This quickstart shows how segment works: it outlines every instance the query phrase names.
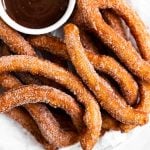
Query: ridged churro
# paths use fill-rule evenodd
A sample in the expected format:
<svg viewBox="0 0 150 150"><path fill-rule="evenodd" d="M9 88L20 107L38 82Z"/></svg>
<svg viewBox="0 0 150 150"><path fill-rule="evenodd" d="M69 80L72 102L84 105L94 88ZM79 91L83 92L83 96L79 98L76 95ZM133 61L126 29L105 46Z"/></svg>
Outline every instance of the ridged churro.
<svg viewBox="0 0 150 150"><path fill-rule="evenodd" d="M67 88L72 92L74 93L80 103L82 103L85 107L84 122L86 126L86 131L82 134L81 139L81 143L84 148L89 147L93 147L99 136L101 127L101 122L100 109L95 99L85 88L80 80L75 76L67 71L63 68L57 65L52 63L49 61L42 60L36 57L23 55L19 55L15 56L5 56L0 58L0 73L8 72L12 71L16 71L29 72L33 74L39 74L50 79L52 79L61 84Z"/></svg>
<svg viewBox="0 0 150 150"><path fill-rule="evenodd" d="M117 62L113 58L108 56L95 54L96 53L86 50L86 55L90 61L93 65L95 69L101 72L103 72L109 75L116 81L117 81L120 86L122 90L122 93L124 93L126 99L129 104L134 104L137 97L138 89L137 83L136 83L131 75ZM32 37L29 39L28 39L33 46L37 48L40 48L46 50L51 53L62 57L65 59L69 60L70 59L67 52L66 47L66 46L63 42L58 39L57 39L54 37L42 36L42 35L40 36Z"/></svg>
<svg viewBox="0 0 150 150"><path fill-rule="evenodd" d="M69 54L72 61L76 69L76 70L83 80L92 91L95 95L97 99L101 106L115 118L121 122L128 124L132 124L139 125L145 124L147 119L146 115L143 114L132 108L128 105L126 105L125 101L119 95L115 93L112 87L108 84L106 80L105 80L96 73L92 65L86 56L85 51L82 45L81 44L79 36L79 31L75 25L71 24L70 24L66 26L65 27L65 39L67 47L68 54ZM75 40L77 42L72 42Z"/></svg>
<svg viewBox="0 0 150 150"><path fill-rule="evenodd" d="M117 34L116 33L113 28L108 25L103 19L100 12L99 13L99 9L105 9L110 8L114 10L118 15L122 17L130 28L131 31L137 41L138 41L139 47L149 49L149 44L144 42L146 41L149 36L143 23L137 14L128 6L124 0L110 0L106 1L106 0L101 1L83 0L78 0L77 5L80 14L80 20L81 24L95 32L96 35L111 49L126 66L132 73L142 80L149 82L150 76L150 64L141 57L132 45L131 42L127 41L121 36ZM146 43L142 45L140 43Z"/></svg>

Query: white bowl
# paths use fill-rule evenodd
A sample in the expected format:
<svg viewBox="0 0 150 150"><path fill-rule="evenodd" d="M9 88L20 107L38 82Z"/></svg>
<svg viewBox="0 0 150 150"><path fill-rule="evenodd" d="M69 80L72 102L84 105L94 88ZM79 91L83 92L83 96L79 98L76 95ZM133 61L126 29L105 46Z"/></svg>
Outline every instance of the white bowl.
<svg viewBox="0 0 150 150"><path fill-rule="evenodd" d="M27 34L37 35L40 34L45 34L53 31L59 28L68 20L71 15L73 11L75 6L76 0L69 0L68 6L66 11L62 17L55 23L54 24L44 28L37 29L33 29L25 27L17 23L10 17L9 16L5 10L5 9L2 3L3 0L0 0L0 17L11 27L20 32Z"/></svg>

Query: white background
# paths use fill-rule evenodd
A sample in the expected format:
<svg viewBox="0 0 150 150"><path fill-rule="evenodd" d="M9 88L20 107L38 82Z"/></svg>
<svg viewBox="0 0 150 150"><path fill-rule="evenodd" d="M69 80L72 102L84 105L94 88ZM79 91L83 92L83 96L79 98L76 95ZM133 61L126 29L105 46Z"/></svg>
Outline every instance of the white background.
<svg viewBox="0 0 150 150"><path fill-rule="evenodd" d="M135 130L128 134L122 134L118 132L117 133L115 132L107 133L101 141L100 140L94 149L95 150L145 150L150 150L150 124L149 124L145 126L144 127L135 129ZM43 150L43 149L28 132L25 131L22 127L12 120L8 118L4 115L0 115L0 150ZM138 12L147 26L148 27L150 27L150 0L128 0ZM76 150L80 149L77 144L77 146L66 148L66 150Z"/></svg>

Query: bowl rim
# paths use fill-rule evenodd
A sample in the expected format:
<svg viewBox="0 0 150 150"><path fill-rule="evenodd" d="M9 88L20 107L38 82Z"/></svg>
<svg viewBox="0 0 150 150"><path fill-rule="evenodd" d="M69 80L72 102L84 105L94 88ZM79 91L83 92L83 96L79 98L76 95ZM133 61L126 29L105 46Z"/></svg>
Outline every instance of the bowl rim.
<svg viewBox="0 0 150 150"><path fill-rule="evenodd" d="M0 16L4 21L7 24L14 29L20 32L27 34L36 35L40 34L44 34L57 30L59 28L68 20L72 13L74 9L76 2L76 0L69 0L68 6L63 16L55 23L47 27L38 29L34 29L26 27L23 26L14 21L7 13L5 10L5 9L3 5L3 0L0 0Z"/></svg>

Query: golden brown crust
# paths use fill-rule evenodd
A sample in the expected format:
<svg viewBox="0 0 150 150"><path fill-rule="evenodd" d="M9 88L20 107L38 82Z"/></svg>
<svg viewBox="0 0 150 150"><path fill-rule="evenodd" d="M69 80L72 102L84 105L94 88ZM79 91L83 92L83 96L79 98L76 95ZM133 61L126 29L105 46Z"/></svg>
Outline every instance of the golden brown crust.
<svg viewBox="0 0 150 150"><path fill-rule="evenodd" d="M26 105L26 108L32 116L37 123L38 126L42 134L49 143L54 145L58 148L59 148L71 145L77 142L78 142L79 138L78 132L77 131L69 130L71 131L66 131L62 129L61 128L59 124L48 108L45 105L41 104L29 104L31 105ZM80 124L78 123L76 123L76 125L79 130L82 124L82 111L81 114L77 114L81 117L79 119ZM43 115L38 115L41 114ZM74 109L76 109L75 107ZM74 116L75 118L75 115Z"/></svg>
<svg viewBox="0 0 150 150"><path fill-rule="evenodd" d="M18 33L12 29L8 26L0 19L0 39L2 39L10 48L13 52L19 54L30 55L34 56L35 54L34 50L33 49L23 37Z"/></svg>
<svg viewBox="0 0 150 150"><path fill-rule="evenodd" d="M6 113L7 115L16 121L20 124L32 134L37 140L39 142L46 148L44 149L50 150L55 149L53 145L48 143L43 137L35 122L30 116L28 112L26 110L19 107L17 107ZM18 86L22 86L21 85L20 81L16 78L9 74L3 74L1 75L0 76L0 85L6 90L18 87Z"/></svg>
<svg viewBox="0 0 150 150"><path fill-rule="evenodd" d="M87 146L89 142L91 143L95 143L99 136L100 131L101 127L101 118L100 114L99 107L95 99L85 88L80 80L75 76L67 71L63 68L52 63L48 61L41 60L38 58L30 56L20 55L14 56L16 55L12 56L5 56L0 58L0 73L11 71L18 71L29 72L33 74L39 74L50 79L52 79L61 84L67 88L76 95L77 98L79 102L83 104L85 108L84 122L86 126L86 129L84 133L81 137L81 144ZM88 136L86 135L91 135L90 138L86 139Z"/></svg>
<svg viewBox="0 0 150 150"><path fill-rule="evenodd" d="M48 110L43 113L48 116L51 116L51 118L45 119L43 117L43 114L39 113L39 109L42 109L42 105L36 104L29 104L25 106L24 107L29 111L33 119L36 120L37 126L28 114L20 110L22 109L16 108L7 113L8 115L17 121L30 132L34 134L33 135L47 150L56 149L57 145L59 147L67 146L66 144L70 145L71 144L66 137L68 137L69 133L71 136L72 133L70 131L70 133L68 131L67 136L63 134L63 143L61 139L57 140L54 138L54 141L52 145L52 140L52 139L54 136L55 138L56 134L52 134L54 135L52 136L51 131L54 128L48 128L49 130L44 132L49 132L52 137L51 136L51 140L46 137L48 136L43 134L46 139L49 139L46 141L41 134L40 130L38 129L37 124L41 129L41 131L45 129L41 128L48 123L51 123L51 125L55 126L53 123L57 122L50 122L50 119L56 120L55 119L51 114L49 110L43 105L43 110L44 110ZM16 78L13 76L9 74L2 74L0 77L0 83L2 87L6 90L18 87L22 85L20 81ZM25 84L36 84L34 83L40 84L39 81L38 81L33 78L28 74L22 74L20 73L16 75L20 75L18 76L22 78L23 82L25 82ZM7 50L9 49L4 43L2 49L1 47L2 53L1 51L2 56L5 55L10 55L10 52ZM43 118L43 121L44 122L40 123L41 118ZM62 131L59 127L56 127L56 129ZM77 135L74 140L74 141L77 140L77 136L78 137ZM67 142L64 141L65 137ZM36 113L36 117L35 119L35 115ZM49 141L49 143L47 142L48 141ZM33 124L33 128L32 126ZM61 142L58 142L59 141Z"/></svg>
<svg viewBox="0 0 150 150"><path fill-rule="evenodd" d="M54 130L54 128L52 128L52 124L54 126L56 125L52 123L57 123L56 122L56 121L48 109L43 105L43 107L42 109L42 105L36 104L32 105L26 105L25 107L34 119L38 125L44 136L49 142L54 144L56 146L61 147L66 146L72 144L77 141L78 137L77 134L76 134L72 132L66 132L62 130L61 130L59 126L56 126ZM18 54L23 54L32 55L32 56L36 55L34 51L27 41L26 41L15 31L10 28L4 23L1 20L1 27L5 27L4 28L0 33L1 35L1 39L6 42L5 43L9 45L12 51ZM15 78L8 74L6 75L2 75L1 78L2 85L6 88L16 87L22 84ZM23 82L23 83L28 84L41 84L40 81L32 77L28 74L22 74L20 73L16 75L20 77ZM10 55L9 49L4 43L2 48L3 52L2 55ZM44 118L43 114L40 113L39 110L43 110L43 112L45 115L46 116L52 116L48 118ZM9 35L11 32L13 36L14 39L15 37L15 41L13 41ZM56 131L60 131L60 135L56 135L57 134ZM7 29L7 36L4 31ZM51 127L49 126L47 125L50 124L51 124ZM57 138L57 136L59 137L59 139L55 139ZM41 122L41 118L43 119ZM71 138L71 140L68 139ZM49 147L49 145L46 146Z"/></svg>
<svg viewBox="0 0 150 150"><path fill-rule="evenodd" d="M144 24L136 13L136 12L131 9L125 2L126 1L120 1L119 5L116 0L112 1L111 0L110 4L103 4L106 5L103 7L107 7L107 5L114 9L125 21L129 27L136 41L141 57L143 57L144 61L149 61L150 55L150 43L149 45L150 36ZM138 105L137 104L136 109L143 112L148 113L150 112L150 87L149 83L142 81L138 81L140 80L136 81L139 83L140 101ZM134 128L136 126L121 124L121 129L126 132L127 132ZM138 63L140 64L139 61ZM105 3L105 1L103 2Z"/></svg>
<svg viewBox="0 0 150 150"><path fill-rule="evenodd" d="M130 104L134 104L136 101L138 90L138 86L131 75L114 59L111 57L103 55L99 55L87 50L86 53L86 54L88 58L95 68L97 70L101 72L103 72L110 75L115 81L117 81L120 86L128 103ZM65 44L58 39L54 38L55 37L41 36L35 36L37 37L32 37L28 39L31 44L35 47L37 48L41 48L42 50L46 50L51 53L62 57L68 60L70 59L67 53L66 46Z"/></svg>
<svg viewBox="0 0 150 150"><path fill-rule="evenodd" d="M105 80L97 74L87 58L83 47L82 46L80 42L79 33L77 27L72 24L70 24L65 27L65 39L67 47L68 54L69 54L72 61L76 69L76 70L83 80L92 91L95 95L97 99L101 106L115 118L121 122L128 124L132 124L139 125L145 124L147 122L146 115L143 113L139 112L131 107L125 103L123 99L119 95L115 93L112 87L108 84L106 80ZM77 42L72 42L75 41Z"/></svg>
<svg viewBox="0 0 150 150"><path fill-rule="evenodd" d="M134 80L133 84L131 80L129 83L129 77L126 76L128 76L126 72L123 73L120 67L120 70L121 71L113 71L113 73L108 71L109 76L110 75L113 76L113 77L117 83L119 83L120 87L121 87L123 96L125 96L126 99L128 104L132 105L136 104L137 100L137 98L138 90L137 85ZM126 39L126 35L124 27L122 22L121 17L120 17L111 9L102 9L104 10L100 10L104 19L116 32L118 34ZM83 28L85 28L80 26L80 21L79 23L77 19L76 21L76 17L73 16L72 19L74 24L79 24L80 28L80 35L81 42L84 48L89 49L90 49L95 52L98 52L97 47L95 47L95 42L94 44L93 39L89 38L89 34L88 36L84 30L84 33L81 29ZM117 62L115 65L114 62L111 58L112 57L103 56L101 57L106 58L103 60L104 64L108 63L109 67L104 67L106 68L114 68L114 70L118 70L115 68L118 68L119 69L117 66ZM78 12L78 8L76 12L75 10L75 14L79 15ZM127 80L127 85L124 84L125 80L126 80ZM91 60L94 56L94 55L92 56L91 54ZM121 84L120 81L122 81L123 80L124 80ZM97 67L99 64L100 63L97 63ZM127 88L130 84L131 86ZM94 66L96 63L96 61L95 61ZM107 71L105 72L104 70L104 73L108 72ZM118 80L118 79L120 80L119 82ZM117 77L119 76L119 78ZM85 46L86 45L88 46ZM95 59L96 60L96 57ZM125 76L122 76L123 75ZM133 85L135 86L132 86Z"/></svg>
<svg viewBox="0 0 150 150"><path fill-rule="evenodd" d="M48 103L52 106L56 108L58 107L64 109L71 117L73 122L79 130L82 124L82 114L81 110L76 102L68 95L60 91L50 87L44 86L31 85L29 86L23 86L17 89L14 89L9 91L2 94L0 99L2 100L0 106L1 113L2 112L6 112L10 110L15 107L26 104L31 103L43 102ZM54 117L48 114L50 113L47 113L48 110L40 105L37 107L33 105L33 107L29 107L30 112L32 112L32 116L33 114L35 120L38 119L39 123L40 124L37 125L42 124L40 130L42 130L42 134L46 137L47 136L48 141L53 141L51 142L57 145L55 146L65 146L69 144L72 144L77 141L77 134L74 132L70 133L64 131L62 134L62 132L59 127L59 126L53 118ZM40 119L37 115L41 113L43 114ZM50 120L46 122L49 124L44 124L46 119ZM49 129L51 129L51 132L49 132ZM56 140L58 140L58 143L56 143ZM57 132L57 134L53 133Z"/></svg>
<svg viewBox="0 0 150 150"><path fill-rule="evenodd" d="M149 79L144 79L148 77L149 77L149 70L150 72L149 64L147 61L150 56L150 52L149 35L147 31L145 26L139 17L125 2L126 1L119 1L115 0L109 1L104 0L102 1L95 1L95 3L91 4L92 1L88 0L79 0L78 3L78 12L83 15L80 15L80 19L77 14L76 17L77 18L79 23L85 26L88 25L92 30L94 29L96 33L104 43L108 45L118 56L123 63L128 67L128 69L142 80L145 80L149 82ZM99 14L99 8L102 9L112 8L119 15L123 18L129 27L132 33L135 38L142 57L138 54L130 42L125 41L124 37L118 36L117 36L115 31L110 27L107 25ZM141 94L141 102L137 108L144 104L149 103L149 90L145 89L149 89L148 85L146 86L147 83L143 83L142 87L141 85L141 90L138 91L142 92ZM120 125L124 126L125 130L131 129L136 126ZM148 110L148 104L147 106L146 111ZM145 60L141 59L143 57Z"/></svg>
<svg viewBox="0 0 150 150"><path fill-rule="evenodd" d="M31 115L36 122L38 126L40 129L40 131L38 131L36 135L34 132L38 129L33 130L33 129L35 125L34 124L33 128L31 127L33 124L29 116L20 111L22 110L15 108L16 109L9 112L7 113L14 118L12 119L14 119L23 125L23 127L27 127L27 130L32 133L32 131L39 142L42 142L43 145L47 147L51 147L51 145L55 146L56 147L62 147L70 145L78 141L78 136L75 132L71 131L67 132L62 130L56 120L52 115L45 105L39 104L26 104L28 105L24 105L24 106ZM6 90L8 89L15 88L22 85L21 84L19 80L18 80L14 77L10 75L7 74L0 76L0 83ZM42 134L48 142L49 140L50 145L48 145L48 144L41 135ZM79 127L82 125L78 124ZM82 116L82 112L80 115ZM59 131L59 135L58 132L55 131ZM21 117L21 118L18 117L22 116ZM59 138L56 137L59 136ZM40 137L41 139L38 138ZM31 122L31 126L30 124Z"/></svg>
<svg viewBox="0 0 150 150"><path fill-rule="evenodd" d="M131 28L132 33L138 42L138 46L143 48L146 48L145 47L149 49L149 44L147 43L146 42L144 47L140 43L144 42L148 37L148 33L147 35L146 29L142 22L134 11L122 0L120 1L116 0L106 1L107 0L100 1L80 0L78 0L78 7L80 14L83 14L80 16L82 19L82 24L95 31L96 35L109 47L113 50L113 51L119 58L128 68L131 72L142 80L149 82L150 78L150 64L144 60L142 58L137 52L130 42L126 41L124 38L119 35L107 24L105 22L100 14L99 9L104 9L111 8L126 21L127 25Z"/></svg>
<svg viewBox="0 0 150 150"><path fill-rule="evenodd" d="M68 132L63 131L58 125L58 123L56 124L53 124L57 122L56 121L55 119L45 106L42 107L42 105L37 104L29 105L31 104L25 106L25 107L34 119L42 132L41 132L43 135L47 140L48 141L57 147L61 147L70 145L77 141L78 139L78 135L74 132L72 131ZM0 76L2 86L6 88L7 89L13 88L21 85L21 83L14 77L8 74L5 74ZM13 51L14 49L16 53L21 54L27 54L25 53L26 51L25 46L27 47L31 47L19 34L8 27L8 31L10 32L12 31L13 35L16 36L17 36L17 40L23 40L24 44L25 44L22 48L20 52L18 48L20 46L18 45L13 45ZM40 84L41 84L39 80L37 80L29 75L30 74L22 74L20 73L16 75L18 76L22 79L24 83L29 84L33 83ZM2 55L10 55L10 52L7 50L9 49L4 43L2 48L3 52ZM29 49L27 52L28 55L35 55L35 53L33 49ZM52 147L46 142L44 146L48 149ZM9 34L8 36L8 40L11 40ZM19 111L15 111L16 117L18 112ZM43 115L44 114L45 116L49 116L49 118L44 117ZM43 110L43 114L39 111L42 110ZM56 133L57 130L58 132L59 130L60 134ZM51 124L51 126L48 126L48 124ZM21 42L20 44L21 47ZM58 139L56 138L59 137ZM46 127L47 125L47 129Z"/></svg>
<svg viewBox="0 0 150 150"><path fill-rule="evenodd" d="M1 74L0 77L0 85L6 90L16 87L20 86L21 85L20 81L16 78L9 74Z"/></svg>

